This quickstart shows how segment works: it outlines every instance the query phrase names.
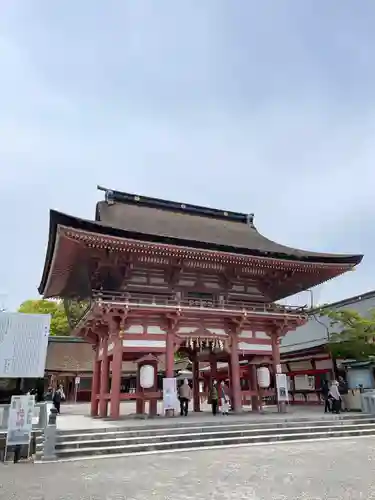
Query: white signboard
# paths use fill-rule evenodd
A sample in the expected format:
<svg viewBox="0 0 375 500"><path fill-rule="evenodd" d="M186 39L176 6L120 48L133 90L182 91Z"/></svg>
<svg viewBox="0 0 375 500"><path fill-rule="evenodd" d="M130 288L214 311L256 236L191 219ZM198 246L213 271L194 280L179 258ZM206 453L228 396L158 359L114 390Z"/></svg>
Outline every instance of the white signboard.
<svg viewBox="0 0 375 500"><path fill-rule="evenodd" d="M51 316L42 314L29 314L0 312L0 378L40 378L44 376L50 326Z"/></svg>
<svg viewBox="0 0 375 500"><path fill-rule="evenodd" d="M288 402L289 400L288 383L286 374L276 374L276 379L277 397L277 401L280 402Z"/></svg>
<svg viewBox="0 0 375 500"><path fill-rule="evenodd" d="M175 410L178 406L177 383L176 378L163 378L163 401L164 411L171 410Z"/></svg>
<svg viewBox="0 0 375 500"><path fill-rule="evenodd" d="M75 379L75 385L78 386L79 386L80 382L80 380L81 380L79 376L76 376Z"/></svg>
<svg viewBox="0 0 375 500"><path fill-rule="evenodd" d="M33 419L35 403L35 397L31 394L26 396L12 396L9 413L7 434L6 447L17 445L29 445L31 437Z"/></svg>

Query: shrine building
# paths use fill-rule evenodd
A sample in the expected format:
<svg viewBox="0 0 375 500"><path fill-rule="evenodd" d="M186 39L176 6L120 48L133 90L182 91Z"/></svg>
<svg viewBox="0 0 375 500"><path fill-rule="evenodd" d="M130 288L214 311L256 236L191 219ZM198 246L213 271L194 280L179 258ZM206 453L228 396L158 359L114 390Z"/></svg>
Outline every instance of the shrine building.
<svg viewBox="0 0 375 500"><path fill-rule="evenodd" d="M307 321L307 311L303 308L280 306L276 301L313 287L353 269L362 259L361 255L337 255L304 251L279 244L261 235L255 227L253 215L196 206L99 188L105 195L105 199L97 203L95 220L86 220L51 210L48 247L39 292L46 298L63 298L74 335L92 343L95 351L91 393L91 414L95 416L119 418L121 400L137 399L137 413L144 413L146 401L153 416L157 411L157 401L163 397L157 384L158 360L163 357L166 378L174 377L174 360L177 353L187 356L192 363L194 411L200 411L199 383L200 363L210 363L210 380L217 377L217 363L228 362L233 411L241 411L243 398L241 376L247 376L248 384L247 394L255 411L259 408L260 399L267 392L259 387L256 374L257 367L269 365L273 374L281 373L280 338ZM134 394L121 393L121 379L124 362L137 362L137 386ZM142 384L141 375L144 365L155 371L153 386Z"/></svg>

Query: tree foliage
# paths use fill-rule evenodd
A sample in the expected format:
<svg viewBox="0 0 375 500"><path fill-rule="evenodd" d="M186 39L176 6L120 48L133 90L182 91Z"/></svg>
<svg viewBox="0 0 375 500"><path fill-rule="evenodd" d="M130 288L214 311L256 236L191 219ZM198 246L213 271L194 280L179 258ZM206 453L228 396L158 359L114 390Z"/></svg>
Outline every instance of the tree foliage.
<svg viewBox="0 0 375 500"><path fill-rule="evenodd" d="M70 331L71 329L69 325L67 316L62 301L45 300L41 299L39 300L28 300L22 303L17 312L32 314L51 314L51 322L50 335L55 336L66 336L70 335Z"/></svg>
<svg viewBox="0 0 375 500"><path fill-rule="evenodd" d="M368 360L370 356L375 356L375 309L369 310L367 314L363 316L355 310L345 309L341 310L325 311L321 313L329 318L330 322L328 347L332 355L337 358L349 358L359 360Z"/></svg>

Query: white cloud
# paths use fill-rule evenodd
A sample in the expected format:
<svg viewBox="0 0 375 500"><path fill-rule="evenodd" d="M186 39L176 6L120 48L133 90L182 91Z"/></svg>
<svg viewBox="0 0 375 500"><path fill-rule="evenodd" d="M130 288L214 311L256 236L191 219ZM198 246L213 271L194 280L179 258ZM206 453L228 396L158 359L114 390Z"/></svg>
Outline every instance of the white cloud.
<svg viewBox="0 0 375 500"><path fill-rule="evenodd" d="M10 220L3 221L6 237L14 246L0 249L0 260L17 259L17 265L0 268L0 279L12 305L35 292L40 275L47 235L48 208L52 207L86 217L93 216L96 184L173 199L255 213L255 223L263 234L286 244L323 251L372 253L373 181L375 118L372 90L375 82L375 71L365 64L375 39L364 23L366 7L371 18L372 4L355 8L363 15L353 23L347 6L336 16L308 1L281 9L266 0L233 7L218 1L180 3L164 1L127 3L111 2L82 2L72 7L35 1L32 8L15 2L1 22L0 63L2 78L0 82L0 204L1 213L13 212ZM374 266L369 258L358 271L324 286L321 291L322 301L339 299L371 288ZM346 55L350 56L351 68L346 65ZM22 260L27 246L28 259Z"/></svg>

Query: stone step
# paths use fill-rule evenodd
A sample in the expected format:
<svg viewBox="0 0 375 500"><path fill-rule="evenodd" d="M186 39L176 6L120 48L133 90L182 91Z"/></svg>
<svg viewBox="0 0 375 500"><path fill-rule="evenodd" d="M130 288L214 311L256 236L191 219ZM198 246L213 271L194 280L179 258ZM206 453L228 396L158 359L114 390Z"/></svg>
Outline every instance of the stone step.
<svg viewBox="0 0 375 500"><path fill-rule="evenodd" d="M57 441L61 442L67 440L76 441L84 439L89 440L96 440L106 438L112 436L127 436L131 437L142 436L153 436L169 434L180 434L186 432L205 432L214 430L218 430L222 431L238 429L260 429L269 427L280 428L300 426L323 425L333 422L338 424L373 423L375 422L375 417L366 416L359 419L346 417L344 418L322 418L318 420L314 420L300 421L301 420L272 421L268 420L259 422L230 422L229 419L225 422L216 422L212 425L206 424L188 424L176 426L162 426L154 427L144 426L140 428L128 428L124 427L89 430L63 432L58 431Z"/></svg>
<svg viewBox="0 0 375 500"><path fill-rule="evenodd" d="M72 442L70 443L79 442L106 441L120 438L125 439L151 439L159 436L163 437L167 435L172 437L184 434L226 433L227 432L259 432L268 431L268 429L274 430L278 432L283 429L322 427L333 425L343 426L352 425L360 425L375 424L375 418L369 418L356 421L351 419L339 420L335 421L323 420L311 421L302 425L301 422L279 422L275 423L265 422L259 425L251 424L238 424L234 423L230 425L204 426L187 426L178 428L160 429L154 430L144 429L137 431L131 431L127 430L90 433L83 433L66 436L58 434L56 441L57 443Z"/></svg>
<svg viewBox="0 0 375 500"><path fill-rule="evenodd" d="M94 433L90 432L84 432L71 434L59 433L56 445L57 460L74 460L107 456L128 455L133 454L194 449L205 447L239 446L254 445L263 443L289 441L298 441L308 439L322 439L369 435L375 435L375 418L368 415L362 418L338 417L330 415L330 418L322 418L318 420L303 421L299 420L290 421L264 421L259 424L244 422L228 422L224 425L217 422L215 426L199 425L172 426L154 429L144 427L136 430L123 428L118 431L109 429ZM43 440L38 440L36 454L36 461L41 460L43 451Z"/></svg>
<svg viewBox="0 0 375 500"><path fill-rule="evenodd" d="M246 418L238 419L238 415L230 415L224 420L218 420L218 417L204 423L194 422L189 422L189 416L185 419L171 420L166 423L164 418L162 423L152 423L153 419L148 420L145 424L126 426L126 424L114 427L115 426L100 428L92 428L77 430L58 430L60 436L71 436L102 433L109 432L117 432L128 431L130 432L159 431L174 429L178 430L180 427L197 428L217 426L240 425L247 426L271 425L284 425L292 422L297 423L308 423L314 420L310 417L304 417L286 416L282 419L281 415L269 416L260 417L256 419L246 420ZM345 414L335 415L329 414L327 415L323 414L313 421L339 420L339 421L348 419L353 420L359 420L373 418L375 417L367 414L353 414L349 413Z"/></svg>
<svg viewBox="0 0 375 500"><path fill-rule="evenodd" d="M270 428L262 429L230 430L220 431L192 432L172 435L168 434L155 436L131 437L122 437L118 436L111 438L96 440L83 440L72 442L67 440L57 443L56 448L59 451L67 448L84 450L88 448L95 448L104 447L111 448L119 446L126 446L147 444L152 445L155 443L164 442L184 441L205 440L220 438L252 437L260 434L272 436L286 433L293 434L299 434L304 433L309 434L320 431L325 432L336 430L341 431L346 431L366 429L375 429L375 423L371 424L337 425L286 428L284 429Z"/></svg>
<svg viewBox="0 0 375 500"><path fill-rule="evenodd" d="M97 441L122 438L152 437L170 435L178 435L186 433L196 433L219 432L250 430L260 431L263 429L271 427L278 429L300 427L325 426L332 422L338 425L353 425L357 423L365 424L375 423L375 417L366 416L365 418L357 419L350 418L332 419L322 418L318 420L311 420L307 422L295 421L278 421L276 422L264 421L258 424L246 422L239 423L235 422L217 423L211 426L203 425L195 425L176 426L151 429L148 427L137 430L126 428L118 428L118 430L108 429L97 429L96 432L84 432L69 434L58 432L56 440L57 443L68 441L73 443L79 441ZM36 444L39 451L43 446L44 440L42 435L37 438Z"/></svg>
<svg viewBox="0 0 375 500"><path fill-rule="evenodd" d="M358 428L352 426L348 429L337 427L331 427L325 430L321 428L310 432L305 428L300 432L283 432L275 434L265 433L246 435L227 436L219 435L215 437L199 437L196 439L177 439L170 441L160 441L138 444L125 444L110 446L107 445L103 446L82 448L78 447L74 448L64 448L57 451L58 460L78 460L91 457L91 458L108 457L122 455L142 454L168 451L191 450L195 450L206 447L248 446L260 444L294 441L338 438L375 435L375 425L368 428Z"/></svg>

